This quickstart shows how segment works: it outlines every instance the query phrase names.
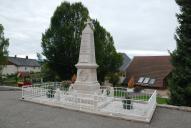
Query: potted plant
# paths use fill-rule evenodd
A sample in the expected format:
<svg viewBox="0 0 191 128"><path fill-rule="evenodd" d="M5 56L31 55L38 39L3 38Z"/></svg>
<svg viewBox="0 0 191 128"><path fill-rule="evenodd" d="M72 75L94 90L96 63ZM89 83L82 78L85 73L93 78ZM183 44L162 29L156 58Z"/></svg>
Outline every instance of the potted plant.
<svg viewBox="0 0 191 128"><path fill-rule="evenodd" d="M110 92L110 90L108 88L106 91L106 95L109 96Z"/></svg>
<svg viewBox="0 0 191 128"><path fill-rule="evenodd" d="M129 110L133 108L132 102L130 97L127 95L126 94L125 99L122 100L124 110L125 109L129 109Z"/></svg>
<svg viewBox="0 0 191 128"><path fill-rule="evenodd" d="M51 86L51 88L50 86L46 94L48 98L54 98L55 91L54 87Z"/></svg>

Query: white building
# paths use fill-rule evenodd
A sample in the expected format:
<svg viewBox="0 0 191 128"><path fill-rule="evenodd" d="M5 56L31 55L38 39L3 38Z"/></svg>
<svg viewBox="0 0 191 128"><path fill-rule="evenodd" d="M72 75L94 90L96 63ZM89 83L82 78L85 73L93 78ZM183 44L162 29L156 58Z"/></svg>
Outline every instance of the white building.
<svg viewBox="0 0 191 128"><path fill-rule="evenodd" d="M8 57L8 60L6 64L3 68L2 75L8 75L15 74L19 72L39 72L41 71L41 67L37 60L33 59L29 59L27 55L26 58L19 58L15 56L16 57Z"/></svg>

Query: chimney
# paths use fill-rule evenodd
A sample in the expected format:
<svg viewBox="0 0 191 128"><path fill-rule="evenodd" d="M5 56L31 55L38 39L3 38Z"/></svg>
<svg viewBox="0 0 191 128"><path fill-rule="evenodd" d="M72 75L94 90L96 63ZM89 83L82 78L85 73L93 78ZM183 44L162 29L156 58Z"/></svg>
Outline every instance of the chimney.
<svg viewBox="0 0 191 128"><path fill-rule="evenodd" d="M17 55L15 55L15 58L17 58Z"/></svg>
<svg viewBox="0 0 191 128"><path fill-rule="evenodd" d="M26 59L28 59L28 56L26 56Z"/></svg>

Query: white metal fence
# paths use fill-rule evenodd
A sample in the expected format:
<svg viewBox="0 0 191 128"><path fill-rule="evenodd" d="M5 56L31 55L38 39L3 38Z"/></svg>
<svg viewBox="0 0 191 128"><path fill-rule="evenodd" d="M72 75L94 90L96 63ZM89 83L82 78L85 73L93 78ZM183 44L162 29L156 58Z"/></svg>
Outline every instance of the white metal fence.
<svg viewBox="0 0 191 128"><path fill-rule="evenodd" d="M151 97L149 99L147 103L147 115L149 116L150 113L154 112L157 102L156 100L157 98L157 94L156 90L155 90Z"/></svg>
<svg viewBox="0 0 191 128"><path fill-rule="evenodd" d="M144 104L145 108L144 113L147 113L148 116L155 108L156 104L156 98L157 94L155 90L154 93L128 93L126 88L122 87L100 87L100 93L99 95L93 94L84 94L75 92L62 83L58 82L53 82L51 83L47 83L35 84L31 86L23 86L22 89L22 97L23 99L36 101L41 103L45 103L58 104L62 106L80 110L93 111L100 111L102 110L100 109L105 107L109 104L113 104L113 106L115 102L121 103L120 107L124 107L123 108L124 111L134 109L134 104L139 103ZM110 112L119 113L122 111L116 108Z"/></svg>

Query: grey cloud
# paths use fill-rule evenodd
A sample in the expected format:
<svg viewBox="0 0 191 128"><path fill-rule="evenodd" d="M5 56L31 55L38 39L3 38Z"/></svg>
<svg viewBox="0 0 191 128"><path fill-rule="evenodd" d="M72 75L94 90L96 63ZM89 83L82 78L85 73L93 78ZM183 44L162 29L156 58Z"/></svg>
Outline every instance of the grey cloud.
<svg viewBox="0 0 191 128"><path fill-rule="evenodd" d="M165 51L168 49L173 50L175 47L175 42L173 38L173 33L174 34L177 23L176 19L175 14L178 10L178 8L173 0L148 0L143 2L142 0L126 0L125 2L121 0L120 2L112 1L103 1L109 4L101 4L101 7L96 10L96 8L90 10L94 12L91 14L101 20L101 24L109 30L112 34L114 38L116 45L117 49L130 50L148 50ZM94 4L101 3L96 1Z"/></svg>
<svg viewBox="0 0 191 128"><path fill-rule="evenodd" d="M175 30L177 23L175 13L178 12L178 8L174 1L175 0L145 0L147 1L139 0L85 0L87 1L81 0L84 5L89 9L90 15L93 18L98 19L103 26L111 33L114 39L116 48L119 51L128 53L130 56L146 54L147 55L166 54L168 49L173 50L176 46L173 38ZM48 27L50 22L50 18L53 14L55 9L61 2L61 0L14 0L16 1L8 0L1 0L0 11L0 22L5 28L5 32L6 36L10 38L10 45L9 50L11 55L18 54L22 56L26 55L30 55L32 57L36 56L36 52L41 52L41 36ZM74 2L77 0L72 0L69 2Z"/></svg>
<svg viewBox="0 0 191 128"><path fill-rule="evenodd" d="M36 0L26 0L28 1L22 0L17 0L13 2L12 0L1 0L0 11L0 22L5 28L5 34L9 39L10 37L10 42L9 51L10 55L12 55L16 54L22 56L26 55L30 55L32 57L36 56L36 52L40 52L42 51L41 46L41 36L42 34L49 25L50 17L51 17L53 13L55 8L59 5L60 1L52 1L40 0L42 1Z"/></svg>

